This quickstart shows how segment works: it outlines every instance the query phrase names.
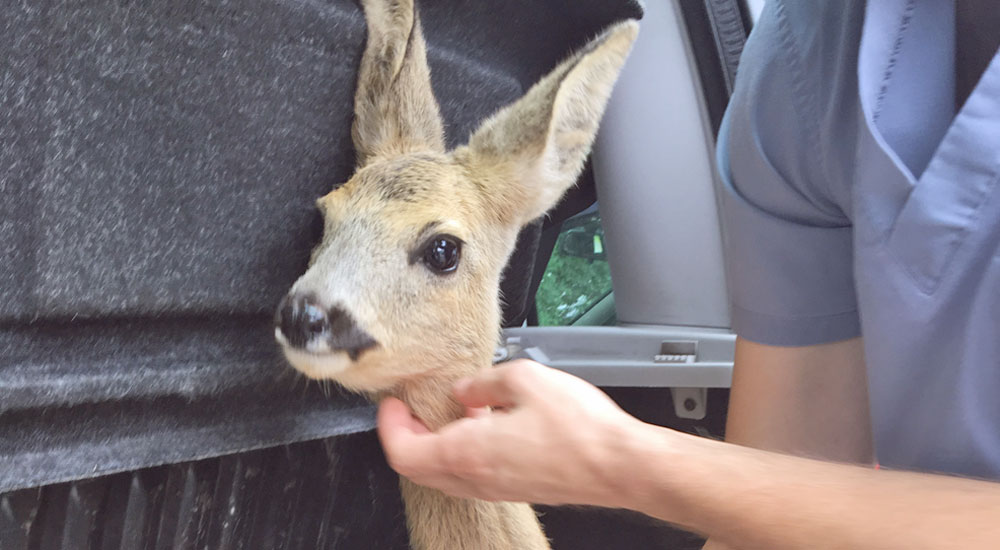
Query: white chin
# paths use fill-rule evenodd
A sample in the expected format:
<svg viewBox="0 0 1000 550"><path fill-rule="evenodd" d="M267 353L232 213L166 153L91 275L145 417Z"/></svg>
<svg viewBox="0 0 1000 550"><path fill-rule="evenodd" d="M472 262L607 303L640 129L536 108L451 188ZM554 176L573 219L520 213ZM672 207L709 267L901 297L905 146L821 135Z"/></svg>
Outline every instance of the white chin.
<svg viewBox="0 0 1000 550"><path fill-rule="evenodd" d="M311 353L297 350L286 346L282 346L284 355L292 366L310 378L315 379L329 379L336 380L338 375L349 369L353 362L346 352Z"/></svg>

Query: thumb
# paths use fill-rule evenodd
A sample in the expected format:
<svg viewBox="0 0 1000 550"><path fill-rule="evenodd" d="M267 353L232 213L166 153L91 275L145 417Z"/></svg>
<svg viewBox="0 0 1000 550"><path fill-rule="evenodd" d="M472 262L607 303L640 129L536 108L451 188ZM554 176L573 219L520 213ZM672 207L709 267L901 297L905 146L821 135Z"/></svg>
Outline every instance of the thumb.
<svg viewBox="0 0 1000 550"><path fill-rule="evenodd" d="M386 397L380 404L377 416L377 431L388 461L391 467L405 477L411 477L426 469L428 465L436 463L434 442L429 430L424 424L414 417L405 403L393 397Z"/></svg>
<svg viewBox="0 0 1000 550"><path fill-rule="evenodd" d="M521 390L523 385L518 381L518 377L523 375L524 366L515 362L494 367L478 372L475 376L458 381L454 387L455 397L464 405L469 408L498 407L511 408L523 401L524 397Z"/></svg>
<svg viewBox="0 0 1000 550"><path fill-rule="evenodd" d="M386 397L380 403L377 415L377 426L380 432L386 431L391 433L404 432L409 432L415 434L429 433L429 429L418 419L413 416L408 406L402 401L394 397Z"/></svg>

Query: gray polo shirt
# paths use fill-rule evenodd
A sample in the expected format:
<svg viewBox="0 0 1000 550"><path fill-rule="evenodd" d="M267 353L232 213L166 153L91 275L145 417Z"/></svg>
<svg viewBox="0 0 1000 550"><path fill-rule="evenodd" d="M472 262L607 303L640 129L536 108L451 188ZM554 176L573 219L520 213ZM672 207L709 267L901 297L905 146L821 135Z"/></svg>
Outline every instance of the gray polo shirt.
<svg viewBox="0 0 1000 550"><path fill-rule="evenodd" d="M833 342L863 334L878 458L885 466L1000 478L1000 56L995 56L962 108L955 113L955 5L945 0L808 0L770 0L744 51L735 93L720 134L719 163L726 190L723 201L734 328L743 338L771 345L794 346Z"/></svg>

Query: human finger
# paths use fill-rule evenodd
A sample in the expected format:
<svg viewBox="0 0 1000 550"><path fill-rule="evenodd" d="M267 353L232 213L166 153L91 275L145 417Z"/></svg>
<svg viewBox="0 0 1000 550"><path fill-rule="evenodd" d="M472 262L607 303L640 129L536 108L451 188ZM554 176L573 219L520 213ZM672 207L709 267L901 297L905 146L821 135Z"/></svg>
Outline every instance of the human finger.
<svg viewBox="0 0 1000 550"><path fill-rule="evenodd" d="M501 407L512 407L518 403L518 393L511 381L511 374L506 364L495 367L478 372L475 376L459 380L454 387L455 397L468 408Z"/></svg>
<svg viewBox="0 0 1000 550"><path fill-rule="evenodd" d="M439 452L434 437L423 423L413 417L408 407L401 401L395 398L387 397L380 404L377 416L377 431L390 466L401 475L407 477L422 476L434 471L440 463Z"/></svg>
<svg viewBox="0 0 1000 550"><path fill-rule="evenodd" d="M493 413L488 407L465 407L465 416L474 419L483 418Z"/></svg>

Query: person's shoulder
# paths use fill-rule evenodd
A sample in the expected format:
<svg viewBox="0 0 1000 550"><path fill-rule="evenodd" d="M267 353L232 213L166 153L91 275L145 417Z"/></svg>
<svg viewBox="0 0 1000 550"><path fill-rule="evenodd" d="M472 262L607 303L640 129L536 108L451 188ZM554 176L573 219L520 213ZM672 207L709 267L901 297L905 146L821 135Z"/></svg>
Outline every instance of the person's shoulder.
<svg viewBox="0 0 1000 550"><path fill-rule="evenodd" d="M855 150L852 125L857 122L857 52L864 7L860 0L769 0L747 44L738 71L736 86L719 135L718 164L721 182L727 266L732 302L733 328L741 337L770 345L803 346L851 338L860 333L853 282L852 237L850 216L851 151Z"/></svg>
<svg viewBox="0 0 1000 550"><path fill-rule="evenodd" d="M772 13L802 44L826 45L834 47L848 34L859 34L864 20L865 0L768 0L763 13Z"/></svg>
<svg viewBox="0 0 1000 550"><path fill-rule="evenodd" d="M726 148L723 172L732 171L734 188L757 202L760 207L801 219L818 211L838 220L843 218L849 186L850 158L856 122L853 109L857 109L857 54L864 14L864 2L860 0L769 0L745 47L720 144Z"/></svg>
<svg viewBox="0 0 1000 550"><path fill-rule="evenodd" d="M741 71L764 67L771 71L790 73L794 79L802 82L821 81L830 82L829 76L843 70L857 70L857 51L863 25L865 1L861 0L769 0L747 44L747 51Z"/></svg>

